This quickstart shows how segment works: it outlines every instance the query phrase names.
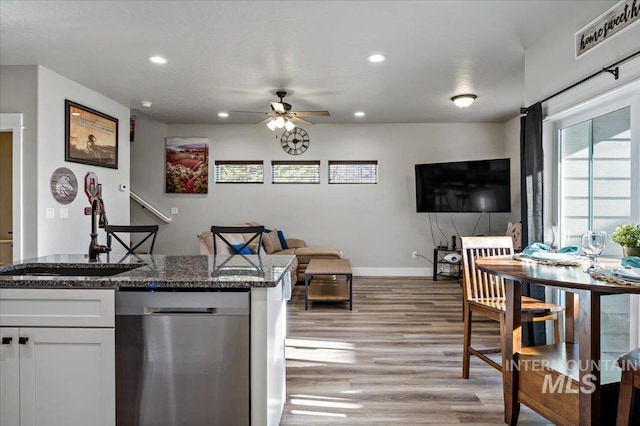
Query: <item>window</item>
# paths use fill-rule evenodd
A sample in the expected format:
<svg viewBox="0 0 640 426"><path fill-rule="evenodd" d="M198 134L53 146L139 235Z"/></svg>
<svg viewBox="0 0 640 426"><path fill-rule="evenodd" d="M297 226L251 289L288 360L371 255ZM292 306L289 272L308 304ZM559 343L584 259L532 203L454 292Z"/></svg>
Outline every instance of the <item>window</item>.
<svg viewBox="0 0 640 426"><path fill-rule="evenodd" d="M632 193L631 117L630 108L627 107L560 129L560 156L561 160L560 175L560 202L561 226L565 239L565 244L580 244L580 236L588 229L603 230L610 234L617 224L634 222L631 209ZM608 244L603 254L616 255L621 249L614 244Z"/></svg>
<svg viewBox="0 0 640 426"><path fill-rule="evenodd" d="M329 161L329 184L376 184L378 177L377 171L378 167L378 162L374 160L372 161Z"/></svg>
<svg viewBox="0 0 640 426"><path fill-rule="evenodd" d="M320 184L320 161L272 161L272 170L271 168L272 183L285 183Z"/></svg>
<svg viewBox="0 0 640 426"><path fill-rule="evenodd" d="M215 183L263 183L264 179L263 166L263 161L215 161Z"/></svg>

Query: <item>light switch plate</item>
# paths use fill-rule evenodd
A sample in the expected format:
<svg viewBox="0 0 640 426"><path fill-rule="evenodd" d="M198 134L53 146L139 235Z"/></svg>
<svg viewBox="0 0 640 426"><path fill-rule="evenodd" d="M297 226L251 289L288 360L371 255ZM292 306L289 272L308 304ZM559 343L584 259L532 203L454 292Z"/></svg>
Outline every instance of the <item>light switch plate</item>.
<svg viewBox="0 0 640 426"><path fill-rule="evenodd" d="M179 209L176 207L172 207L171 210L171 214L174 215L178 215L179 213Z"/></svg>
<svg viewBox="0 0 640 426"><path fill-rule="evenodd" d="M61 219L65 219L68 218L68 208L60 208L59 212L59 216Z"/></svg>
<svg viewBox="0 0 640 426"><path fill-rule="evenodd" d="M53 208L46 208L45 212L45 216L47 219L51 219L55 218L55 209Z"/></svg>

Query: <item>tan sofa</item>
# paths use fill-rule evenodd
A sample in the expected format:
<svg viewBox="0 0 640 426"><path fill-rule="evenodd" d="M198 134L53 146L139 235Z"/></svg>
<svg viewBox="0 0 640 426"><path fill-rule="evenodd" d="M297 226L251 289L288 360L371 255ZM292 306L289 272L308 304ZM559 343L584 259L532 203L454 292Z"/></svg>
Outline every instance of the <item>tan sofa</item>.
<svg viewBox="0 0 640 426"><path fill-rule="evenodd" d="M286 238L288 249L283 249L277 234L277 228L270 232L263 234L263 249L261 252L272 255L295 255L296 259L294 262L293 274L292 278L294 282L299 281L304 281L304 273L311 259L339 259L343 255L340 251L334 248L312 247L307 247L304 240L293 238ZM200 250L200 254L213 254L213 236L210 230L198 235ZM230 252L224 243L217 243L218 253L227 254ZM259 225L258 223L250 222L235 226L254 226ZM246 242L252 235L252 234L241 234ZM255 246L251 251L255 253Z"/></svg>

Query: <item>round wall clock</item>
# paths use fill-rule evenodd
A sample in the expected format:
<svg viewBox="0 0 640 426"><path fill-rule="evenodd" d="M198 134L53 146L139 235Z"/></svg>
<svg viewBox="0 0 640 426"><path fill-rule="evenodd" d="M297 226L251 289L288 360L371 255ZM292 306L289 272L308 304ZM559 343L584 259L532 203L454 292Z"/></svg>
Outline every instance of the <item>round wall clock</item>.
<svg viewBox="0 0 640 426"><path fill-rule="evenodd" d="M298 155L304 153L307 149L309 145L310 141L309 136L305 130L301 128L297 127L292 130L285 132L281 137L281 143L283 150L289 154L294 155Z"/></svg>

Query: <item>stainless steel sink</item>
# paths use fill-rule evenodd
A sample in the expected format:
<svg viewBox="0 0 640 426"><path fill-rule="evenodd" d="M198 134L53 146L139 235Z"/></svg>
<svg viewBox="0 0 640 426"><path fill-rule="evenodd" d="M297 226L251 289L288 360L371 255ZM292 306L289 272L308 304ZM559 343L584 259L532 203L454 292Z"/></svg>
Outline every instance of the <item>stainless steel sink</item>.
<svg viewBox="0 0 640 426"><path fill-rule="evenodd" d="M8 269L0 272L0 276L111 276L126 272L145 265L142 264L134 265L129 264L115 265L104 265L98 264L94 266L85 265L76 267L52 265L26 265Z"/></svg>

